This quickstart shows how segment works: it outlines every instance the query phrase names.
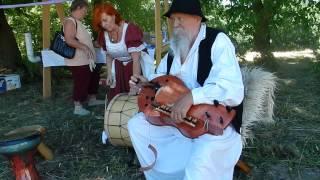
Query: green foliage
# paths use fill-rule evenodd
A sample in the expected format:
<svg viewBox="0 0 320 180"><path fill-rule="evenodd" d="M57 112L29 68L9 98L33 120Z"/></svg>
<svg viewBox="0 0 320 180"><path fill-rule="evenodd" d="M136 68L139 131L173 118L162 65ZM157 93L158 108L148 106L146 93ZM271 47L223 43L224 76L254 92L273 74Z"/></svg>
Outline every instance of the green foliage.
<svg viewBox="0 0 320 180"><path fill-rule="evenodd" d="M318 61L312 63L311 68L312 66L312 71L320 76L320 62L318 57Z"/></svg>
<svg viewBox="0 0 320 180"><path fill-rule="evenodd" d="M232 0L228 1L222 0L214 0L210 1L202 0L203 9L207 18L209 19L207 23L211 26L221 28L229 35L236 46L237 51L239 54L243 54L248 51L258 49L265 51L262 57L263 57L262 61L265 59L272 59L271 51L280 50L292 50L309 48L312 49L319 49L320 41L320 34L319 30L320 20L320 2L317 0L310 1L298 0L293 1L279 0L275 1L271 0ZM259 62L265 64L266 62ZM267 64L272 64L271 62Z"/></svg>
<svg viewBox="0 0 320 180"><path fill-rule="evenodd" d="M41 21L42 23L41 16L41 10L39 6L34 6L36 7L24 8L8 9L5 11L7 18L8 22L12 28L14 33L17 40L18 45L22 54L26 54L26 51L24 39L24 33L29 32L33 33L32 34L33 42L33 46L35 51L39 51L40 49L41 41L42 37L41 30Z"/></svg>
<svg viewBox="0 0 320 180"><path fill-rule="evenodd" d="M317 49L319 46L319 36L320 16L319 7L316 7L316 2L310 0L308 3L295 1L292 3L283 4L273 19L273 23L271 27L273 49L298 49L308 47L308 48Z"/></svg>
<svg viewBox="0 0 320 180"><path fill-rule="evenodd" d="M125 1L113 0L109 2L111 2L116 6L123 18L129 21L137 24L141 27L142 27L144 31L154 31L154 2L149 0L138 0L140 1L134 0L127 0Z"/></svg>
<svg viewBox="0 0 320 180"><path fill-rule="evenodd" d="M260 34L261 37L270 36L269 38L271 49L292 49L309 48L316 49L319 47L320 35L319 31L320 19L320 2L315 0L311 1L297 0L293 1L279 0L275 1L271 0L232 0L228 3L223 4L224 0L216 0L208 1L202 0L202 2L206 16L209 18L208 24L213 26L222 28L240 44L240 51L243 52L253 48L254 39L254 35L258 25L258 21L262 20L270 24L266 27L268 27L270 34ZM261 3L262 7L258 7L259 3Z"/></svg>
<svg viewBox="0 0 320 180"><path fill-rule="evenodd" d="M24 33L31 32L33 41L33 48L35 53L39 54L42 49L42 6L33 6L31 7L20 8L10 9L6 9L5 12L7 20L13 31L19 48L23 58L20 64L24 70L24 77L23 79L27 81L37 79L41 76L40 72L40 64L34 64L28 61L26 56L26 52L25 41ZM51 8L50 11L51 32L51 36L53 36L55 31L60 29L61 27L60 21L57 15L55 8Z"/></svg>
<svg viewBox="0 0 320 180"><path fill-rule="evenodd" d="M313 67L315 72L320 73L320 63L318 63L320 62L316 63L314 67Z"/></svg>
<svg viewBox="0 0 320 180"><path fill-rule="evenodd" d="M138 0L140 1L134 0L124 0L126 1L112 0L107 1L105 0L94 0L91 4L96 4L106 2L113 4L115 8L116 8L124 19L128 21L136 24L143 29L143 31L147 32L154 31L154 1L146 0Z"/></svg>
<svg viewBox="0 0 320 180"><path fill-rule="evenodd" d="M320 19L320 2L316 0L307 1L301 0L290 1L282 0L275 1L269 0L256 0L252 1L248 0L232 0L228 1L220 0L201 0L204 13L208 19L207 25L223 29L235 41L238 46L238 50L241 54L254 48L255 34L259 25L258 22L264 19L268 24L268 31L271 34L260 34L259 36L263 37L271 43L271 50L275 50L284 49L282 50L305 48L318 49L320 42L320 35L319 31ZM31 32L33 39L33 45L35 52L39 52L42 48L42 6L33 6L24 8L6 9L5 12L9 23L14 31L22 56L26 54L25 50L24 35L25 32ZM124 19L137 24L145 31L154 31L154 14L155 2L148 0L127 0L123 1L115 0L92 0L88 15L85 19L84 24L86 24L95 38L95 32L92 31L91 22L92 9L94 4L102 2L111 2L119 11ZM54 32L60 29L61 25L54 6L51 7L51 36L53 36ZM64 4L65 10L65 14L68 15L70 2ZM2 3L12 4L18 1L2 0ZM23 0L19 2L31 2L31 0ZM161 14L164 13L162 8Z"/></svg>

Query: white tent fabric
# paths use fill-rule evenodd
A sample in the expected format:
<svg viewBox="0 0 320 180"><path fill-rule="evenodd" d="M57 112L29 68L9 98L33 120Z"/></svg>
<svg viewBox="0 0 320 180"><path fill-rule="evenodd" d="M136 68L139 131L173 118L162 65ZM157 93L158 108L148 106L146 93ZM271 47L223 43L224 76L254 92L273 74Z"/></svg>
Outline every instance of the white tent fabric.
<svg viewBox="0 0 320 180"><path fill-rule="evenodd" d="M11 8L24 7L33 6L40 5L44 5L55 4L62 3L67 1L71 1L69 0L50 0L43 2L27 3L21 4L5 5L0 5L0 9L7 9Z"/></svg>

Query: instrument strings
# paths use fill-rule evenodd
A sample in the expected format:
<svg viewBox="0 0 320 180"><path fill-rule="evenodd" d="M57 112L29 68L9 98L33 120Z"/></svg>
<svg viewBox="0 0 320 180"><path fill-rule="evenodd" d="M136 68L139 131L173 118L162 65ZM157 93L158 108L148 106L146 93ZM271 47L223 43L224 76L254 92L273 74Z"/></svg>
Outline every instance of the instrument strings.
<svg viewBox="0 0 320 180"><path fill-rule="evenodd" d="M169 107L165 105L156 105L153 103L152 102L152 106L155 107L155 110L160 112L166 115L170 116L171 112L170 107ZM195 118L188 116L190 117L185 117L183 122L193 127L195 127L198 120Z"/></svg>

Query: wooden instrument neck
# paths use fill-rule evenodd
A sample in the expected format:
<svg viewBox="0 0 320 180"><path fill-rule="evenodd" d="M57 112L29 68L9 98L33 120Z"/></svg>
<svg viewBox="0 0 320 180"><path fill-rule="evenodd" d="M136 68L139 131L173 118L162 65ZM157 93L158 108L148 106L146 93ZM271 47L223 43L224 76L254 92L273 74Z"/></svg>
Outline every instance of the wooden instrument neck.
<svg viewBox="0 0 320 180"><path fill-rule="evenodd" d="M166 116L170 116L171 114L171 112L170 107L164 105L160 105L160 106L153 103L152 105L155 109L153 110L155 110L166 115ZM188 116L182 119L184 120L183 122L193 127L195 127L198 120L199 119L194 118L190 116Z"/></svg>

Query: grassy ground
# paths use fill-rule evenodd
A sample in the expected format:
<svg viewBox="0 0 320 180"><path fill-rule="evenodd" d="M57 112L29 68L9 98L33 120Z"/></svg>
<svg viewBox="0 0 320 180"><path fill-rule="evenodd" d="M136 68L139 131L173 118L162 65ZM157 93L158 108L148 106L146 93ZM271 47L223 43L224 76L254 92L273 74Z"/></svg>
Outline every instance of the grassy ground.
<svg viewBox="0 0 320 180"><path fill-rule="evenodd" d="M101 144L100 136L103 129L103 106L91 108L93 115L86 117L79 117L72 115L71 80L62 80L53 85L53 98L44 101L41 96L41 83L23 84L21 89L13 91L0 95L0 134L25 125L40 124L47 128L45 143L54 151L55 157L53 161L45 161L40 156L36 156L37 168L43 179L110 179L114 180L123 179L145 179L136 166L132 166L129 162L130 153L127 148L116 147ZM276 75L281 78L276 95L275 117L276 123L272 125L257 125L254 130L256 139L247 145L243 152L242 159L250 165L253 171L251 176L246 176L241 173L235 173L235 179L308 179L320 179L320 114L319 110L320 100L320 78L311 72L312 64L310 60L304 59L280 59ZM8 160L1 155L0 160L0 179L13 179ZM105 89L101 89L101 99L104 95Z"/></svg>
<svg viewBox="0 0 320 180"><path fill-rule="evenodd" d="M276 96L275 117L276 123L273 125L257 125L254 131L256 139L245 148L243 152L243 159L246 160L253 169L253 176L245 178L241 173L240 179L297 179L301 180L308 179L320 179L320 119L319 121L320 114L319 110L320 100L320 79L318 75L311 72L311 70L314 65L311 60L301 59L281 59L277 61L279 66L276 72L276 74L280 79Z"/></svg>

